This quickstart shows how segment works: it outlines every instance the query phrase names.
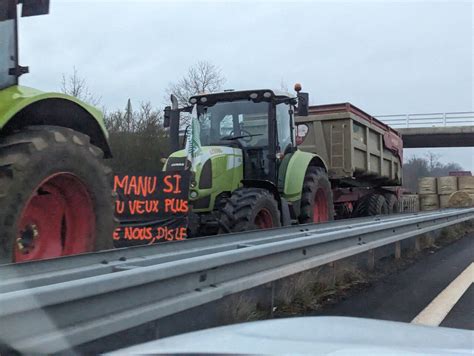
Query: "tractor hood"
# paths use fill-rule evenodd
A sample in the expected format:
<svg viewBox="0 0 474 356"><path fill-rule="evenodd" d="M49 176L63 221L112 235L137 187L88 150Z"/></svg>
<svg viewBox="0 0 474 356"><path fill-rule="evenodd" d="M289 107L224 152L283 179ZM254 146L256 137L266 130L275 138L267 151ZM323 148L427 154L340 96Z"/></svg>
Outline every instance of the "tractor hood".
<svg viewBox="0 0 474 356"><path fill-rule="evenodd" d="M214 207L215 200L218 195L225 192L230 192L239 187L243 178L243 168L242 149L224 146L203 146L195 153L195 157L191 160L184 149L170 155L164 167L164 171L177 171L189 169L194 173L191 179L190 196L190 200L193 206L194 210L203 211L211 211Z"/></svg>

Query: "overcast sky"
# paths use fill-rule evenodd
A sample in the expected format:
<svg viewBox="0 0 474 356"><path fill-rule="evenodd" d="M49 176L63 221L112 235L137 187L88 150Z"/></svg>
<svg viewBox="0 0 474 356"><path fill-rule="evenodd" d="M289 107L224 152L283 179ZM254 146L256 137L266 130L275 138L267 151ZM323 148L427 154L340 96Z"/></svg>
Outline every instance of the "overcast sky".
<svg viewBox="0 0 474 356"><path fill-rule="evenodd" d="M349 102L374 115L437 112L474 111L473 79L473 1L354 1L350 2L334 1L232 1L83 1L51 0L51 15L23 19L21 26L21 63L30 66L31 73L22 78L22 84L48 90L58 91L62 73L70 73L75 66L88 83L90 89L108 109L123 108L129 97L136 105L142 101L150 101L159 108L163 105L165 88L199 60L207 60L221 67L227 79L225 87L235 89L272 87L279 88L282 81L291 88L294 82L301 82L305 91L309 91L312 104ZM441 154L443 161L455 161L474 172L474 148L431 150ZM406 150L406 154L424 155L427 150Z"/></svg>

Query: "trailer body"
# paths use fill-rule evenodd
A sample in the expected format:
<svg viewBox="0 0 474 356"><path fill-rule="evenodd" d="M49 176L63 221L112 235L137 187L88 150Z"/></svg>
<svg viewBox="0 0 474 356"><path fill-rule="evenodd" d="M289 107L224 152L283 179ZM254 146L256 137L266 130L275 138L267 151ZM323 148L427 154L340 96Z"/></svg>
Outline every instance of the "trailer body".
<svg viewBox="0 0 474 356"><path fill-rule="evenodd" d="M317 154L327 163L329 179L333 182L333 187L366 187L399 186L402 182L402 172L403 146L401 136L398 132L349 103L324 105L309 107L309 116L296 116L298 149Z"/></svg>

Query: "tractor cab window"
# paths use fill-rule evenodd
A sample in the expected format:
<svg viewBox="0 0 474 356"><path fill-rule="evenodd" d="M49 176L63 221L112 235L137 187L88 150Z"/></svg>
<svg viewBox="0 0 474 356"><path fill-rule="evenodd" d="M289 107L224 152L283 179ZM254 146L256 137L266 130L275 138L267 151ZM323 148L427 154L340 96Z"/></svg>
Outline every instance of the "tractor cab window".
<svg viewBox="0 0 474 356"><path fill-rule="evenodd" d="M14 20L5 20L0 22L0 89L16 84L16 76L8 74L10 69L15 67L15 24Z"/></svg>
<svg viewBox="0 0 474 356"><path fill-rule="evenodd" d="M244 148L261 147L268 146L268 110L269 106L268 102L255 102L247 100L242 101L224 102L219 102L211 106L198 106L199 120L202 145L221 145L226 143L236 141Z"/></svg>
<svg viewBox="0 0 474 356"><path fill-rule="evenodd" d="M278 152L285 153L287 149L293 147L292 132L291 128L292 122L290 112L291 107L285 103L281 103L276 106L277 133L278 135Z"/></svg>

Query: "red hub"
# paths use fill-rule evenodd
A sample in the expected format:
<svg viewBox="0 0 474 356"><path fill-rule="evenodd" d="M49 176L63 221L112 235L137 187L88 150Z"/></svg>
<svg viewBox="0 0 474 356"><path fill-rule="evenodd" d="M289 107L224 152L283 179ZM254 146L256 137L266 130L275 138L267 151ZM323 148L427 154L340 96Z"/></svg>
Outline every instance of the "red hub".
<svg viewBox="0 0 474 356"><path fill-rule="evenodd" d="M325 222L329 220L329 214L327 198L325 193L323 189L318 189L315 195L313 207L313 222L317 223L320 222Z"/></svg>
<svg viewBox="0 0 474 356"><path fill-rule="evenodd" d="M264 208L265 209L260 210L256 216L254 222L256 226L260 229L265 229L274 227L273 226L273 220L271 215L269 211L268 210Z"/></svg>
<svg viewBox="0 0 474 356"><path fill-rule="evenodd" d="M26 203L20 218L15 239L14 260L18 262L50 258L91 251L94 245L95 233L95 216L91 196L84 184L75 175L67 173L58 173L47 178L37 187Z"/></svg>

